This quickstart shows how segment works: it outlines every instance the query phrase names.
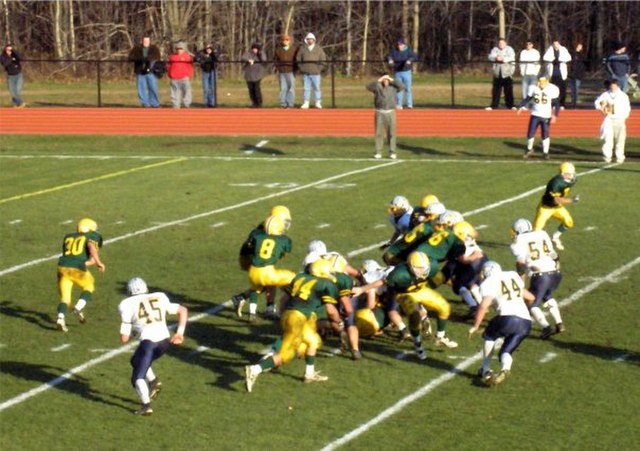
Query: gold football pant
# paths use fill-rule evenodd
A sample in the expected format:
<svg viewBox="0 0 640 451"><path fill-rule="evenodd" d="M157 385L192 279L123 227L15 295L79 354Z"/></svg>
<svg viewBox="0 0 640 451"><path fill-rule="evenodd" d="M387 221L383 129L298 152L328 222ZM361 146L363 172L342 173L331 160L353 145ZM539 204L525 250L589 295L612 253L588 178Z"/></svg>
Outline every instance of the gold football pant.
<svg viewBox="0 0 640 451"><path fill-rule="evenodd" d="M295 276L295 272L284 269L278 269L271 265L272 266L260 267L250 266L248 274L253 289L260 293L263 291L264 287L268 287L273 286L280 287L289 285Z"/></svg>
<svg viewBox="0 0 640 451"><path fill-rule="evenodd" d="M283 330L283 337L281 349L279 353L283 363L288 363L294 358L296 354L303 356L307 350L317 350L321 345L322 341L316 330L316 322L317 318L314 312L309 319L298 310L286 310L281 319L281 323Z"/></svg>
<svg viewBox="0 0 640 451"><path fill-rule="evenodd" d="M543 230L547 221L552 217L557 219L567 228L573 227L574 223L570 214L564 206L552 207L547 207L539 205L536 212L536 216L534 222L533 230Z"/></svg>
<svg viewBox="0 0 640 451"><path fill-rule="evenodd" d="M60 302L70 306L72 301L72 289L74 284L79 286L82 291L86 291L92 294L95 290L95 283L94 278L89 271L83 271L76 268L58 267L58 287Z"/></svg>
<svg viewBox="0 0 640 451"><path fill-rule="evenodd" d="M421 304L428 310L436 312L438 319L445 320L449 318L451 311L450 305L444 297L434 290L428 287L424 287L414 292L397 295L398 301L405 315L411 315L415 310L417 304Z"/></svg>

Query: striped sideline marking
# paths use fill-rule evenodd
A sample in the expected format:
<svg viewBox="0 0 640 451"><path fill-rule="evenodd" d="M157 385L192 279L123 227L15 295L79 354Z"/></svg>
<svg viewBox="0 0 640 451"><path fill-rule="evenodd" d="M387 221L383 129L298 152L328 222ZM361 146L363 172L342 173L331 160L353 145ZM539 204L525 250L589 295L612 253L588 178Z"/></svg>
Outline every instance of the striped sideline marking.
<svg viewBox="0 0 640 451"><path fill-rule="evenodd" d="M57 191L103 180L112 178L139 171L175 163L188 160L185 158L177 158L171 160L158 163L155 163L139 167L115 172L84 180L79 181L50 188L3 199L0 199L0 204L16 200L19 200L35 196Z"/></svg>
<svg viewBox="0 0 640 451"><path fill-rule="evenodd" d="M350 176L383 168L402 163L394 161L347 172L327 178L274 193L226 207L221 208L198 214L185 218L157 225L113 238L104 241L104 244L109 244L166 228L183 224L187 222L247 206L255 204L265 200L271 199L326 183L331 181ZM51 256L41 258L11 267L4 269L0 272L0 277L23 269L32 266L59 258L59 253Z"/></svg>
<svg viewBox="0 0 640 451"><path fill-rule="evenodd" d="M451 370L432 380L414 393L403 398L393 405L383 411L375 417L338 439L331 442L321 449L323 451L332 451L346 444L375 426L397 413L410 404L425 396L442 384L452 379L457 375L461 373L467 368L482 358L482 353L479 352L473 356L468 358ZM576 301L597 288L604 283L610 281L614 281L621 274L631 269L640 263L640 256L633 260L594 282L577 291L569 297L562 300L559 304L562 306L566 306Z"/></svg>
<svg viewBox="0 0 640 451"><path fill-rule="evenodd" d="M26 400L60 384L84 370L108 360L122 353L131 351L137 344L132 342L74 368L60 376L38 387L23 393L0 404L0 412L7 408ZM283 195L290 192L294 192L330 180L399 163L390 162L362 170L353 171L309 184L236 205L190 217L185 219L146 229L109 240L105 242L113 242L133 236L162 228L162 227L185 222L197 218L255 203L262 200ZM444 379L433 387L445 382L480 358L481 354L479 353L460 364L454 372L446 373L435 380ZM202 313L191 317L189 321L197 321L205 316L215 314L223 309L231 306L233 302L229 300ZM1 271L0 276L58 257L57 254L50 257L36 260ZM583 291L592 286L595 288L606 281L615 280L615 272L598 279L580 291ZM640 256L635 261L622 267L629 269L640 261ZM503 201L489 205L486 209L493 208L508 202ZM364 252L362 249L348 253L349 256L356 255ZM382 243L368 247L364 250L373 249ZM590 173L603 169L599 168L588 172ZM566 302L571 303L566 300L560 303L561 307ZM485 211L477 208L474 212ZM534 192L545 187L543 186L537 188ZM522 197L517 195L514 199ZM430 389L423 394L429 393Z"/></svg>

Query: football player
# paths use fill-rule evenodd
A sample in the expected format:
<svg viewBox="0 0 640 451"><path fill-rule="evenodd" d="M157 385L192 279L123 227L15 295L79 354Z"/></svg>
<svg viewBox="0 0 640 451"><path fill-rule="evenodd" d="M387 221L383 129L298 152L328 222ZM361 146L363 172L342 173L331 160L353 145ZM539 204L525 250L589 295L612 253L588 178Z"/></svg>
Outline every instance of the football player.
<svg viewBox="0 0 640 451"><path fill-rule="evenodd" d="M407 338L411 338L410 334L403 321L397 307L397 302L395 302L395 307L384 301L390 298L383 295L386 291L386 286L382 284L381 286L368 290L360 296L354 296L358 301L355 320L358 331L360 337L369 337L380 334L382 329L391 322L395 325L402 336ZM364 260L361 272L361 281L365 284L370 284L379 281L383 281L386 277L393 269L393 267L382 268L375 260Z"/></svg>
<svg viewBox="0 0 640 451"><path fill-rule="evenodd" d="M161 383L152 368L152 363L163 355L171 344L179 345L183 343L188 314L187 308L177 303L172 303L165 293L159 292L149 293L146 282L142 278L136 277L128 281L127 288L129 296L120 303L118 307L121 319L120 338L122 344L128 343L133 333L140 336L140 342L130 362L132 367L131 383L138 394L142 404L139 410L133 412L137 415L149 416L153 413L151 401L156 398L161 388ZM177 332L171 336L166 323L166 314L178 314Z"/></svg>
<svg viewBox="0 0 640 451"><path fill-rule="evenodd" d="M464 243L465 247L464 257L471 258L479 252L480 258L474 258L468 262L462 261L456 261L453 272L452 282L452 288L455 293L460 295L465 303L469 306L469 315L474 318L481 299L479 287L479 278L480 270L488 258L476 241L478 233L474 227L467 221L463 221L456 223L453 227L453 233Z"/></svg>
<svg viewBox="0 0 640 451"><path fill-rule="evenodd" d="M310 265L310 273L302 272L296 275L291 286L291 296L286 308L283 313L281 322L283 329L283 335L280 349L272 355L256 364L245 366L245 384L247 391L251 392L256 379L261 373L289 362L297 355L303 354L306 364L304 382L309 383L327 381L328 377L319 373L315 369L315 355L321 344L321 339L316 330L317 310L323 304L334 304L338 302L339 292L334 277L331 273L331 265L329 261L320 259ZM339 318L333 317L331 312L327 309L327 313L332 321L339 321Z"/></svg>
<svg viewBox="0 0 640 451"><path fill-rule="evenodd" d="M546 223L552 216L561 222L556 232L553 233L552 240L558 250L565 250L560 238L562 234L574 225L574 221L566 207L568 205L574 204L580 201L579 194L569 198L570 191L576 182L576 174L575 167L572 163L564 162L560 165L560 173L552 178L547 184L545 191L537 208L533 229L540 230L544 229Z"/></svg>
<svg viewBox="0 0 640 451"><path fill-rule="evenodd" d="M478 374L487 385L493 385L502 383L510 373L512 366L513 354L530 332L532 323L527 304L533 302L534 297L525 287L523 281L515 271L503 271L498 263L488 260L481 269L481 276L482 282L480 286L482 301L480 305L472 327L468 331L469 339L479 328L488 310L491 306L495 307L497 314L488 324L483 334L484 343L483 348L483 362ZM505 338L498 354L502 366L498 374L494 375L490 367L492 357L497 341L501 337Z"/></svg>
<svg viewBox="0 0 640 451"><path fill-rule="evenodd" d="M519 275L524 278L530 277L529 291L533 293L535 298L530 310L533 317L543 328L541 338L546 339L552 335L553 331L541 308L547 309L554 320L556 333L563 333L565 329L557 301L553 297L553 293L559 285L562 278L559 266L559 259L548 234L543 230L533 231L531 223L522 218L515 221L511 230L513 241L511 245L511 252L516 258L516 268Z"/></svg>
<svg viewBox="0 0 640 451"><path fill-rule="evenodd" d="M399 195L394 197L387 207L387 210L389 214L389 220L394 229L393 233L389 241L380 247L381 250L386 248L391 245L402 235L408 232L411 228L411 222L410 222L413 211L413 207L409 203L406 197Z"/></svg>
<svg viewBox="0 0 640 451"><path fill-rule="evenodd" d="M530 105L531 111L527 135L527 149L524 154L524 158L531 156L534 152L533 148L536 130L539 126L541 130L542 147L544 158L549 159L550 138L549 133L550 125L556 122L560 107L559 97L560 91L556 85L549 83L549 80L544 76L539 77L536 86L530 86L525 99L523 99L517 112L518 115Z"/></svg>
<svg viewBox="0 0 640 451"><path fill-rule="evenodd" d="M99 272L105 272L105 266L99 255L99 250L103 243L103 238L97 230L98 226L94 220L87 218L82 218L77 225L77 231L65 235L62 244L62 254L58 261L57 269L58 289L60 301L57 310L58 314L56 323L57 329L67 333L68 329L66 324L65 315L72 302L72 290L74 285L80 286L81 291L80 296L74 307L73 311L82 325L86 322L83 310L87 303L91 301L95 288L95 279L87 267L96 266Z"/></svg>

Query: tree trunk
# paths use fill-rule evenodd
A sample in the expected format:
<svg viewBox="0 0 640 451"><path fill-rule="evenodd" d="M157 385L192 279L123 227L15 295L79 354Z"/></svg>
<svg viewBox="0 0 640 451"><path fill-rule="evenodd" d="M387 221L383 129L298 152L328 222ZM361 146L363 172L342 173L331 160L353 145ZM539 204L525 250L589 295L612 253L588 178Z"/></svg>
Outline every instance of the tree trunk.
<svg viewBox="0 0 640 451"><path fill-rule="evenodd" d="M345 72L346 76L351 76L352 72L352 30L351 32L352 26L351 22L352 12L352 0L346 0L346 23L347 33L346 39L347 53L346 57L347 63L346 62Z"/></svg>
<svg viewBox="0 0 640 451"><path fill-rule="evenodd" d="M368 32L370 16L370 0L366 0L365 9L365 13L363 31L363 35L362 58L363 61L362 66L362 72L364 76L366 69L367 60Z"/></svg>
<svg viewBox="0 0 640 451"><path fill-rule="evenodd" d="M8 43L13 41L11 38L11 23L10 19L9 6L7 2L7 0L2 0L3 8L4 12L5 30L5 38L4 42Z"/></svg>
<svg viewBox="0 0 640 451"><path fill-rule="evenodd" d="M295 8L295 0L288 2L288 9L285 21L284 28L284 34L290 34L290 28Z"/></svg>
<svg viewBox="0 0 640 451"><path fill-rule="evenodd" d="M69 14L68 21L69 31L68 29L69 37L69 44L70 56L73 60L77 59L76 42L76 34L74 22L74 11L73 0L68 0L69 8ZM75 63L72 65L72 69L75 75L77 69Z"/></svg>
<svg viewBox="0 0 640 451"><path fill-rule="evenodd" d="M409 27L408 23L409 11L409 0L402 0L402 36L406 39L408 39L409 35Z"/></svg>
<svg viewBox="0 0 640 451"><path fill-rule="evenodd" d="M505 12L503 0L496 0L496 5L498 12L498 22L499 38L506 38L506 31Z"/></svg>
<svg viewBox="0 0 640 451"><path fill-rule="evenodd" d="M54 45L56 56L59 59L63 58L62 42L61 31L61 7L60 0L55 0L54 9Z"/></svg>
<svg viewBox="0 0 640 451"><path fill-rule="evenodd" d="M472 0L469 3L469 7L468 20L469 20L467 41L467 51L466 62L470 62L473 56L474 27L474 1Z"/></svg>

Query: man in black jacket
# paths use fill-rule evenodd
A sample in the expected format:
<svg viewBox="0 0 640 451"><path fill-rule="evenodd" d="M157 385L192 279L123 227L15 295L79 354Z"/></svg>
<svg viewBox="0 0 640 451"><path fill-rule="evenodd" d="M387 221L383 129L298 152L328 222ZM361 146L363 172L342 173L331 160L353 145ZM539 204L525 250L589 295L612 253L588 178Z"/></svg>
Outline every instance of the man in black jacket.
<svg viewBox="0 0 640 451"><path fill-rule="evenodd" d="M583 44L579 42L575 45L575 50L571 54L572 57L569 70L569 74L571 93L572 96L571 103L572 108L576 109L582 79L586 70L587 59L583 50Z"/></svg>
<svg viewBox="0 0 640 451"><path fill-rule="evenodd" d="M162 64L160 50L156 45L152 45L150 37L146 36L141 39L141 44L134 46L130 52L128 60L134 62L134 73L136 74L138 95L142 107L160 107L157 77L154 72L154 66Z"/></svg>
<svg viewBox="0 0 640 451"><path fill-rule="evenodd" d="M205 48L196 55L195 61L200 64L202 72L202 79L204 102L207 107L212 108L217 106L216 99L216 67L218 60L218 52L210 42Z"/></svg>
<svg viewBox="0 0 640 451"><path fill-rule="evenodd" d="M23 75L21 69L21 59L18 53L13 49L11 43L6 44L2 53L0 56L0 62L6 71L7 73L7 82L9 91L12 98L13 107L21 108L26 106L21 97L21 92L23 84Z"/></svg>

